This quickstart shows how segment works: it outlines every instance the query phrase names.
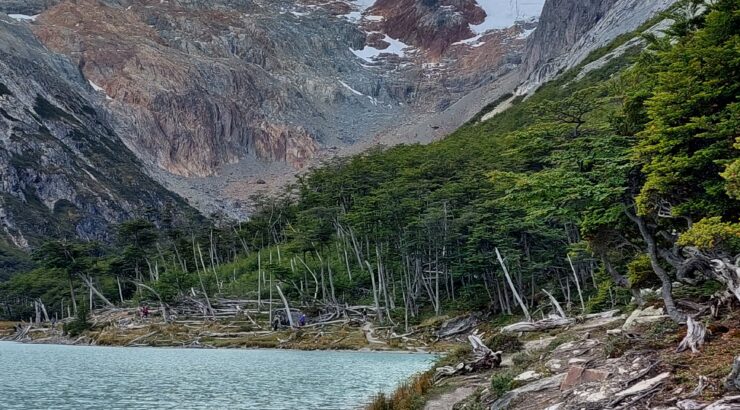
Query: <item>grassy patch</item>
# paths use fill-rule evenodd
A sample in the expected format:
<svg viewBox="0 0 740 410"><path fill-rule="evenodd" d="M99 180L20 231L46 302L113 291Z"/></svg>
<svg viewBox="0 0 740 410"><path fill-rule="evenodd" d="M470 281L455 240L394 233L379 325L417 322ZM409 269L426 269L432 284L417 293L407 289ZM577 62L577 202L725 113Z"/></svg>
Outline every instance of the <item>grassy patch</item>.
<svg viewBox="0 0 740 410"><path fill-rule="evenodd" d="M631 344L626 338L621 335L608 335L604 341L603 346L604 353L607 358L615 358L620 357L630 348Z"/></svg>
<svg viewBox="0 0 740 410"><path fill-rule="evenodd" d="M404 383L390 395L386 395L382 393L377 395L367 408L367 410L415 410L422 409L426 400L425 397L433 387L433 369L416 376L409 381Z"/></svg>
<svg viewBox="0 0 740 410"><path fill-rule="evenodd" d="M438 362L438 366L442 366L455 365L461 362L470 357L472 353L472 349L470 345L460 345L455 347L442 359Z"/></svg>
<svg viewBox="0 0 740 410"><path fill-rule="evenodd" d="M514 335L506 333L498 333L489 338L485 342L490 349L494 351L515 352L521 350L522 344L518 337Z"/></svg>
<svg viewBox="0 0 740 410"><path fill-rule="evenodd" d="M514 378L515 376L511 371L505 371L494 374L491 379L491 383L490 390L494 397L494 398L498 398L507 392L515 388L514 384L515 384Z"/></svg>

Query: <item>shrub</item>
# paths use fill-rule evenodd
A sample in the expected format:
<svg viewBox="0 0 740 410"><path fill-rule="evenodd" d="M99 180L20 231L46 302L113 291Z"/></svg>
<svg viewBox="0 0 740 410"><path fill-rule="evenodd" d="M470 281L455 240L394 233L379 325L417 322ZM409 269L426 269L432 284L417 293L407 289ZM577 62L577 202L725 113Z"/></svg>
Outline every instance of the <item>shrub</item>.
<svg viewBox="0 0 740 410"><path fill-rule="evenodd" d="M723 222L720 217L713 217L709 218L705 218L696 223L687 231L681 234L677 243L682 246L694 246L702 250L709 251L721 250L733 254L740 249L740 223Z"/></svg>
<svg viewBox="0 0 740 410"><path fill-rule="evenodd" d="M613 281L609 278L599 282L594 296L590 298L586 304L586 311L591 313L604 311L615 308L614 306L624 305L628 304L631 298L630 292L626 289L615 285Z"/></svg>
<svg viewBox="0 0 740 410"><path fill-rule="evenodd" d="M63 328L63 332L70 337L75 337L79 335L85 331L90 329L92 326L88 320L89 310L85 303L82 303L79 307L77 311L76 318L72 321L64 324Z"/></svg>
<svg viewBox="0 0 740 410"><path fill-rule="evenodd" d="M513 382L514 384L513 376L507 372L493 374L491 381L491 392L495 398L498 398L513 388Z"/></svg>
<svg viewBox="0 0 740 410"><path fill-rule="evenodd" d="M614 358L621 357L624 353L630 346L630 345L626 338L619 336L608 335L604 343L603 348L605 354L607 358Z"/></svg>
<svg viewBox="0 0 740 410"><path fill-rule="evenodd" d="M522 344L518 337L514 335L506 333L498 333L489 338L485 341L486 345L493 351L516 352L520 350L522 346Z"/></svg>
<svg viewBox="0 0 740 410"><path fill-rule="evenodd" d="M455 347L443 358L439 361L437 366L455 365L465 360L472 352L472 347L469 345L460 345Z"/></svg>

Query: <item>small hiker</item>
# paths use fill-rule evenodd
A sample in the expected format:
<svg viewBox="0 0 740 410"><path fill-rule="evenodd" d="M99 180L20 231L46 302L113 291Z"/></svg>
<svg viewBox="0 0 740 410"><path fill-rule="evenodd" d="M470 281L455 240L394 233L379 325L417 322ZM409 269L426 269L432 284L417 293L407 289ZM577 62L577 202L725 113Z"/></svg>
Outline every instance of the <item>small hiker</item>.
<svg viewBox="0 0 740 410"><path fill-rule="evenodd" d="M280 325L280 320L278 316L275 316L272 322L272 327L273 331L277 331Z"/></svg>
<svg viewBox="0 0 740 410"><path fill-rule="evenodd" d="M302 313L299 319L299 326L302 327L306 325L306 315L303 313Z"/></svg>
<svg viewBox="0 0 740 410"><path fill-rule="evenodd" d="M142 308L142 314L144 318L148 318L149 314L149 309L148 305L144 305Z"/></svg>

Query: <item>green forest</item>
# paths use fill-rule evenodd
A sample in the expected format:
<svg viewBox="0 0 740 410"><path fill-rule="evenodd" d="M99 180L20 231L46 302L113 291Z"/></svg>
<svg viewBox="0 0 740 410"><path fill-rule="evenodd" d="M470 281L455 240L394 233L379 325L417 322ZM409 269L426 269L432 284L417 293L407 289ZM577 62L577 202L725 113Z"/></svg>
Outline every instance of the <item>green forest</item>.
<svg viewBox="0 0 740 410"><path fill-rule="evenodd" d="M337 158L300 176L282 195L256 198L257 209L248 222L237 223L217 216L191 226L155 224L144 217L119 224L110 243L83 242L69 238L52 240L34 250L23 270L0 284L0 315L13 321L34 316L34 301L42 301L50 315L65 317L84 307L134 306L143 301L175 305L185 297L234 297L273 298L279 290L294 303L325 309L347 305L373 305L379 318L402 329L431 316L474 310L504 315L521 315L523 303L532 314L549 308L546 290L574 313L595 312L642 301L641 288L659 288L668 314L679 323L687 316L674 301L680 291L702 299L728 287L740 299L740 285L717 273L734 265L740 248L740 11L737 0L717 0L705 11L687 2L670 12L675 23L665 35L645 32L657 19L618 39L528 98L516 97L511 108L482 123L475 118L443 140L431 144L376 148L357 156ZM600 59L635 38L641 39L624 53L610 59ZM605 63L586 73L583 67L597 60Z"/></svg>

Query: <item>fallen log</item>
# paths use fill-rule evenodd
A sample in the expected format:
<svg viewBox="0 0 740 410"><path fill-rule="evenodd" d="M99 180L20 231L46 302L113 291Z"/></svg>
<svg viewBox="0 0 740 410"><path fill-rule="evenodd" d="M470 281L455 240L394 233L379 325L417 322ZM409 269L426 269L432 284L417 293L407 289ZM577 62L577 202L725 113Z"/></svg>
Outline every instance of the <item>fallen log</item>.
<svg viewBox="0 0 740 410"><path fill-rule="evenodd" d="M321 322L304 325L303 328L317 327L319 326L342 323L343 324L349 323L352 321L350 320L346 320L343 319L339 320L334 320L325 322Z"/></svg>
<svg viewBox="0 0 740 410"><path fill-rule="evenodd" d="M18 333L13 340L14 341L21 341L25 339L30 330L32 326L30 323L28 326L22 327Z"/></svg>
<svg viewBox="0 0 740 410"><path fill-rule="evenodd" d="M568 318L552 317L533 322L520 322L505 326L501 330L502 333L506 333L529 332L546 330L569 325L575 323L575 318Z"/></svg>
<svg viewBox="0 0 740 410"><path fill-rule="evenodd" d="M690 399L682 400L677 402L677 407L682 410L737 410L740 406L740 395L735 396L728 396L709 404L699 402Z"/></svg>
<svg viewBox="0 0 740 410"><path fill-rule="evenodd" d="M502 333L506 333L527 332L547 330L559 327L566 326L573 324L577 321L587 320L597 318L610 318L619 313L618 309L592 314L589 314L575 318L562 318L556 315L537 321L530 321L520 322L505 326L501 330Z"/></svg>
<svg viewBox="0 0 740 410"><path fill-rule="evenodd" d="M202 337L227 338L232 338L248 336L252 336L270 334L274 332L270 331L251 331L249 332L231 332L233 333L225 332L202 332L198 335Z"/></svg>
<svg viewBox="0 0 740 410"><path fill-rule="evenodd" d="M609 407L613 407L622 401L632 396L636 396L641 395L647 392L651 392L664 382L670 376L670 372L664 372L652 378L640 382L626 389L615 394L615 398L609 405Z"/></svg>
<svg viewBox="0 0 740 410"><path fill-rule="evenodd" d="M158 331L155 331L148 333L135 338L127 343L127 346L131 346L133 345L140 340L144 339L151 336L152 336L159 332Z"/></svg>
<svg viewBox="0 0 740 410"><path fill-rule="evenodd" d="M494 368L500 365L502 358L502 351L494 352L483 343L477 335L471 335L467 337L473 349L473 353L474 357L472 361L465 362L461 362L454 366L445 366L437 368L433 379L436 384L443 379L454 375Z"/></svg>

